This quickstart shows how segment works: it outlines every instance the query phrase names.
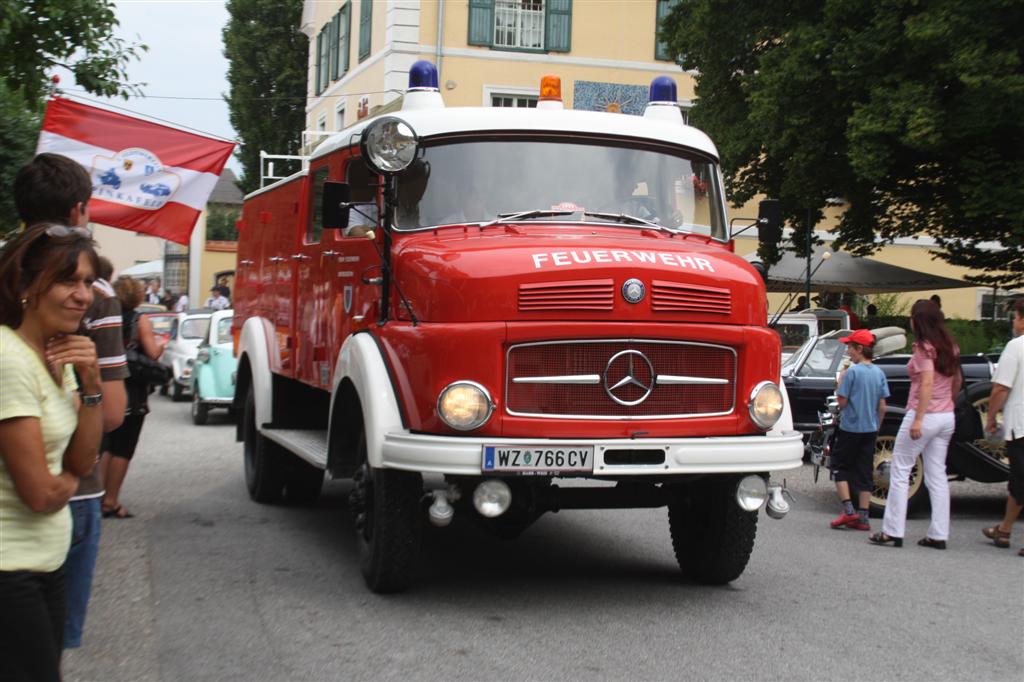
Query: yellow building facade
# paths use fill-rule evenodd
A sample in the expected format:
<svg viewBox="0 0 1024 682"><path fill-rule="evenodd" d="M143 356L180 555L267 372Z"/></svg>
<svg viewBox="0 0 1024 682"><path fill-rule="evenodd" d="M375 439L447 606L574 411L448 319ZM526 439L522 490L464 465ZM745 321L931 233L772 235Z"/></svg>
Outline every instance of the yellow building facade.
<svg viewBox="0 0 1024 682"><path fill-rule="evenodd" d="M656 38L658 20L668 11L671 0L333 0L305 0L300 29L309 37L308 98L303 152L309 154L321 140L368 115L398 109L407 84L409 67L422 58L437 65L439 88L447 106L536 106L541 77L550 73L561 78L563 100L567 108L642 114L650 81L658 75L671 75L677 83L680 106L685 112L694 102L694 78L671 60ZM933 257L934 244L928 239L907 239L884 247L872 258L928 273L959 279L972 275L968 269L951 266ZM991 309L992 289L972 288L903 294L907 308L917 298L940 294L947 316L976 320ZM833 209L816 230L828 243L838 210ZM730 217L757 217L755 201L730 212ZM756 240L739 237L735 248L744 255L756 249ZM785 296L774 294L769 297L773 308L780 306Z"/></svg>

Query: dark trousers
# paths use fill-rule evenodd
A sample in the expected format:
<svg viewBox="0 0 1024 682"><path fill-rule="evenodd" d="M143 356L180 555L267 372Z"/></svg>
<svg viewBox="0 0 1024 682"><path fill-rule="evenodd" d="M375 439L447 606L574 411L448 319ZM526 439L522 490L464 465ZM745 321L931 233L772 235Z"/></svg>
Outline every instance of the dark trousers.
<svg viewBox="0 0 1024 682"><path fill-rule="evenodd" d="M65 613L64 567L50 573L27 571L0 571L0 679L4 682L60 682L60 662Z"/></svg>

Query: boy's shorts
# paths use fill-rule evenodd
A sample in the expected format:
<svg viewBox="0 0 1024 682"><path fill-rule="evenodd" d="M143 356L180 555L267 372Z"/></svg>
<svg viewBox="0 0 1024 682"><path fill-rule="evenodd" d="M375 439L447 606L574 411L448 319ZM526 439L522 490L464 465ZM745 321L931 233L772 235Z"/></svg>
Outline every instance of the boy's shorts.
<svg viewBox="0 0 1024 682"><path fill-rule="evenodd" d="M873 491L873 476L875 445L877 434L875 432L859 433L844 431L840 429L834 450L831 455L832 478L836 481L847 481L855 491Z"/></svg>

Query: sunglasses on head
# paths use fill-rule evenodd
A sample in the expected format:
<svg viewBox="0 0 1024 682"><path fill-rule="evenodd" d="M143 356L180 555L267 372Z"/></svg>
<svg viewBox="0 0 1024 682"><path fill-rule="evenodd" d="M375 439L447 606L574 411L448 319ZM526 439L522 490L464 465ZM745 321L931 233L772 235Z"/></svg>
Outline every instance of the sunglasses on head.
<svg viewBox="0 0 1024 682"><path fill-rule="evenodd" d="M83 227L71 227L63 225L55 224L48 227L45 231L46 236L57 237L77 236L91 239L92 235L90 231Z"/></svg>

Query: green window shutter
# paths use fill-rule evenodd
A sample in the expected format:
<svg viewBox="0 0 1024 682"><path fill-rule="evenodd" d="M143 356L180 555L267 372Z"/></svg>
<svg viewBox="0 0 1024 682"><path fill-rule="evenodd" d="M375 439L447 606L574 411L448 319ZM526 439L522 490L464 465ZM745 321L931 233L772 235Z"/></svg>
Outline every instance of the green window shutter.
<svg viewBox="0 0 1024 682"><path fill-rule="evenodd" d="M670 12L674 6L678 3L678 0L657 0L657 11L655 31L656 48L654 57L658 60L667 60L672 61L675 59L668 53L668 46L663 42L659 40L658 35L661 29L662 21Z"/></svg>
<svg viewBox="0 0 1024 682"><path fill-rule="evenodd" d="M330 25L328 22L321 31L318 37L319 54L318 81L319 92L323 92L327 88L329 82L330 29Z"/></svg>
<svg viewBox="0 0 1024 682"><path fill-rule="evenodd" d="M372 10L373 0L361 0L359 28L360 32L359 41L359 60L361 61L367 57L371 51L372 23Z"/></svg>
<svg viewBox="0 0 1024 682"><path fill-rule="evenodd" d="M321 86L322 78L322 71L325 66L322 61L322 54L323 34L322 32L317 36L316 45L315 78L314 87L315 94L319 95L323 90Z"/></svg>
<svg viewBox="0 0 1024 682"><path fill-rule="evenodd" d="M469 19L468 44L473 45L491 46L493 41L494 27L494 0L470 0L469 9Z"/></svg>
<svg viewBox="0 0 1024 682"><path fill-rule="evenodd" d="M547 51L566 52L571 51L571 36L572 0L546 0L546 17L545 38Z"/></svg>
<svg viewBox="0 0 1024 682"><path fill-rule="evenodd" d="M340 12L332 18L328 37L329 45L330 79L333 81L339 79L339 56L338 45L340 18Z"/></svg>
<svg viewBox="0 0 1024 682"><path fill-rule="evenodd" d="M352 5L350 1L342 7L339 13L341 17L340 22L339 45L340 68L339 71L342 75L348 71L350 62L351 9Z"/></svg>

